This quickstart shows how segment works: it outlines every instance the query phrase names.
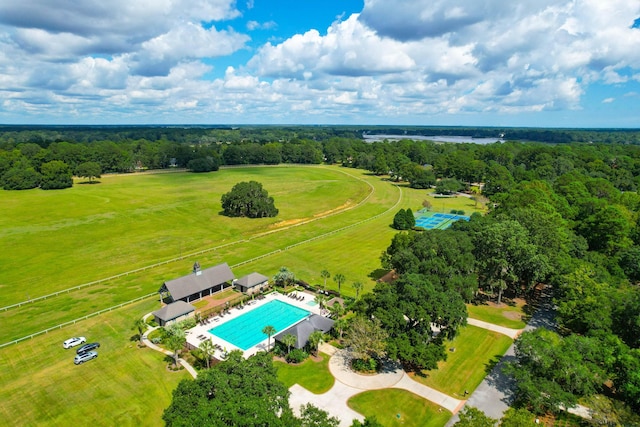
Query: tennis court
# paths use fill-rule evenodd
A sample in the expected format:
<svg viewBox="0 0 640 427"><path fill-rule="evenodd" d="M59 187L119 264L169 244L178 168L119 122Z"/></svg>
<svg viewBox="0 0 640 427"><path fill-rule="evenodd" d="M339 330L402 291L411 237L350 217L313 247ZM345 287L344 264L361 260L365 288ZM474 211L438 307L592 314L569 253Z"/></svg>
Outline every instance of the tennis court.
<svg viewBox="0 0 640 427"><path fill-rule="evenodd" d="M459 220L464 220L469 221L470 217L462 215L454 214L439 213L435 213L430 216L421 216L416 219L416 226L421 227L427 229L444 229L448 228L455 222Z"/></svg>

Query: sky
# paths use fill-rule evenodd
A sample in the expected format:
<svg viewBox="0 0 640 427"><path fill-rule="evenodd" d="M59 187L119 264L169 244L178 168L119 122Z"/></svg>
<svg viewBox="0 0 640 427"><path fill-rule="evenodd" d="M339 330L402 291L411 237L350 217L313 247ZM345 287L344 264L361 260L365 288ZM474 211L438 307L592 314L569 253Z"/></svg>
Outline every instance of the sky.
<svg viewBox="0 0 640 427"><path fill-rule="evenodd" d="M0 0L0 124L301 124L573 127L640 128L640 0L322 0Z"/></svg>

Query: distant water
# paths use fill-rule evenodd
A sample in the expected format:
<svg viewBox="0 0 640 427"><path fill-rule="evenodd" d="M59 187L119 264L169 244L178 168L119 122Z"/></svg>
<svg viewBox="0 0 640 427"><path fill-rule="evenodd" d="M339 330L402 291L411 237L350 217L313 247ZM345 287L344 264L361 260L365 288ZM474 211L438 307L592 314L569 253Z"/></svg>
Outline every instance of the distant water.
<svg viewBox="0 0 640 427"><path fill-rule="evenodd" d="M497 142L504 142L504 140L499 137L493 138L474 138L467 136L434 136L412 135L401 135L379 134L365 134L363 137L365 141L370 143L384 140L395 141L403 139L420 140L427 140L439 142L462 143L489 144Z"/></svg>

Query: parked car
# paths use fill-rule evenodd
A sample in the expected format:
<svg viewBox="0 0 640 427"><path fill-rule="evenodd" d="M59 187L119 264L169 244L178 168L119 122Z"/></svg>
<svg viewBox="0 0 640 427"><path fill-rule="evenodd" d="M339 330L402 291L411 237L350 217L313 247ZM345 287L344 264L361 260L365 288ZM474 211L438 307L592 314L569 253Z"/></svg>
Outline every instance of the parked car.
<svg viewBox="0 0 640 427"><path fill-rule="evenodd" d="M92 350L96 349L100 347L100 344L97 342L93 342L95 343L88 343L83 345L77 349L77 354L81 354L89 351Z"/></svg>
<svg viewBox="0 0 640 427"><path fill-rule="evenodd" d="M94 351L89 351L84 353L76 355L74 359L74 364L78 365L98 357L98 353Z"/></svg>
<svg viewBox="0 0 640 427"><path fill-rule="evenodd" d="M84 337L73 337L63 342L63 347L66 349L82 344L86 342L86 338Z"/></svg>

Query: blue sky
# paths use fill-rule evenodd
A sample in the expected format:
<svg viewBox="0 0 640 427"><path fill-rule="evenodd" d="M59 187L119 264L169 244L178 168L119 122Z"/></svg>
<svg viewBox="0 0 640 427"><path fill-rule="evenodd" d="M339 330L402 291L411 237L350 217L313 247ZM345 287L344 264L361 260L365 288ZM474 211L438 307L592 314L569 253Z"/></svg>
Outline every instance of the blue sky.
<svg viewBox="0 0 640 427"><path fill-rule="evenodd" d="M101 0L0 0L0 123L51 124L359 124L590 127L640 127L640 0L540 0L524 2L493 0L330 0L321 2L284 0Z"/></svg>

